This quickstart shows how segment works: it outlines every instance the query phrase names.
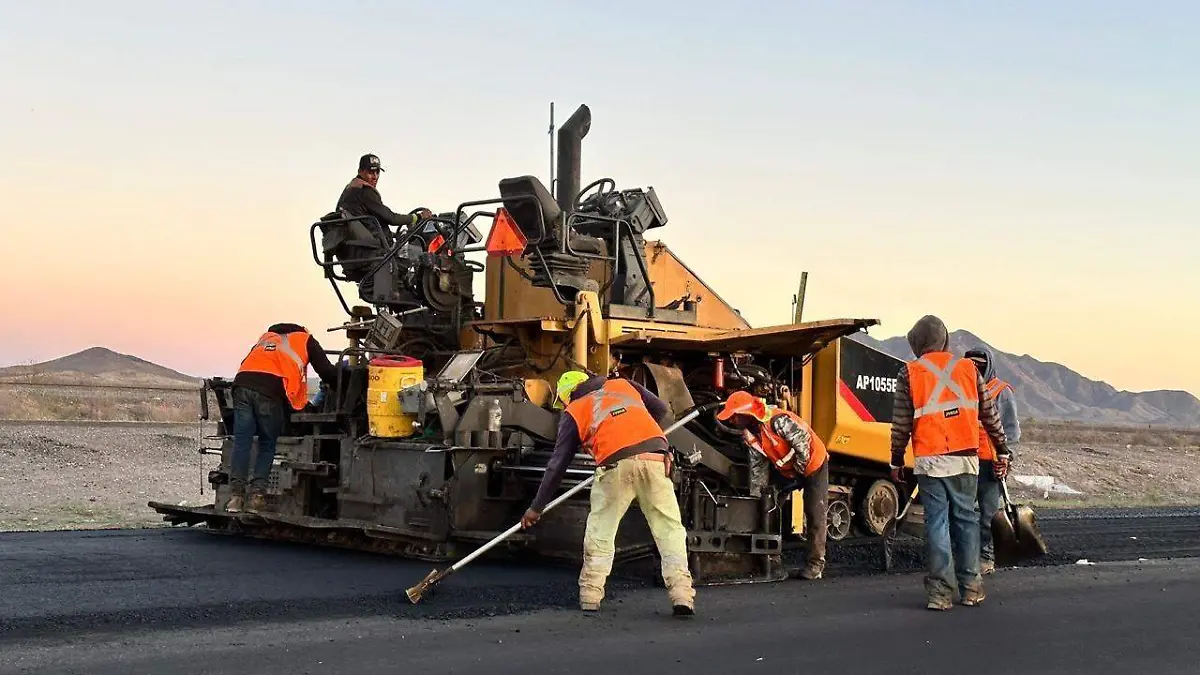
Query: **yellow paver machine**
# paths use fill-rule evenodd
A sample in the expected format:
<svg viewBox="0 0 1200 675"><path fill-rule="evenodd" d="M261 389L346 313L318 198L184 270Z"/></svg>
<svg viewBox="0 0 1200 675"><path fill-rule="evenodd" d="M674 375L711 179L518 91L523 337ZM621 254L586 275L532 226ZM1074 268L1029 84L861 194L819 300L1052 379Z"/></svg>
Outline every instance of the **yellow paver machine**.
<svg viewBox="0 0 1200 675"><path fill-rule="evenodd" d="M645 236L668 223L655 189L621 189L608 177L581 187L580 150L592 117L582 105L559 130L557 199L538 178L529 175L499 180L497 197L468 202L398 232L370 218L330 212L309 229L313 254L347 313L346 347L336 354L340 378L292 416L278 446L266 512L226 513L232 417L229 379L206 379L202 417L208 419L210 397L217 402L216 433L201 452L222 457L206 479L216 488L213 505L192 507L150 502L169 522L252 536L349 547L432 561L457 559L511 526L529 504L546 468L561 412L551 406L553 382L570 368L633 378L667 401L676 420L703 405L707 411L668 436L677 459L673 471L688 538L692 571L698 584L741 583L786 579L782 556L785 543L804 537L799 495L771 484L753 486L741 434L717 422L711 405L742 388L807 418L832 452L828 537L834 541L879 536L906 499L888 477L891 395L900 361L847 337L879 322L873 319L831 319L755 329L666 246ZM547 515L537 527L509 538L496 552L579 560L588 506L586 489ZM645 518L632 506L617 538L619 560L655 554ZM562 489L568 489L595 469L588 455L575 456ZM484 278L484 302L477 302L474 285L479 274ZM342 287L355 289L361 304L347 302Z"/></svg>

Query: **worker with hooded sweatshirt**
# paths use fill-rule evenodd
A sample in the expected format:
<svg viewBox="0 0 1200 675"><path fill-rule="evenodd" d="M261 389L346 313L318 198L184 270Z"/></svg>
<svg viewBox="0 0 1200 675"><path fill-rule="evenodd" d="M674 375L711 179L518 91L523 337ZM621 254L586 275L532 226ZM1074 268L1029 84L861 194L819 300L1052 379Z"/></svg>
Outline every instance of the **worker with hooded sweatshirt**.
<svg viewBox="0 0 1200 675"><path fill-rule="evenodd" d="M584 533L582 570L579 579L581 610L597 611L604 596L605 584L614 560L616 536L620 522L634 499L646 518L661 559L662 575L676 617L694 615L694 587L687 561L686 535L671 477L669 446L659 422L666 419L670 410L666 403L637 383L621 378L589 377L578 370L564 373L557 384L556 407L566 406L559 423L555 448L534 500L522 518L523 528L533 526L557 489L571 460L582 447L588 451L597 466L590 494L590 509Z"/></svg>
<svg viewBox="0 0 1200 675"><path fill-rule="evenodd" d="M985 575L993 572L995 568L994 546L991 531L991 520L1000 507L1001 491L1000 481L1007 475L1011 462L1015 460L1020 437L1020 429L1015 398L1011 385L997 377L993 351L986 346L965 351L964 356L975 363L985 382L987 396L994 401L1001 419L1010 452L1006 462L1003 458L997 458L994 447L987 435L981 431L979 452L980 466L978 485L978 498L980 513L980 541L981 573Z"/></svg>
<svg viewBox="0 0 1200 675"><path fill-rule="evenodd" d="M915 459L914 468L924 510L925 532L924 542L926 607L931 610L950 610L956 588L964 605L977 606L986 598L980 573L979 512L977 499L981 427L995 446L998 457L1008 455L1007 441L994 401L986 396L985 380L971 360L954 356L949 350L949 336L943 321L929 314L921 318L907 334L907 340L916 357L899 370L893 406L891 445L893 478L902 484L905 451L911 437Z"/></svg>

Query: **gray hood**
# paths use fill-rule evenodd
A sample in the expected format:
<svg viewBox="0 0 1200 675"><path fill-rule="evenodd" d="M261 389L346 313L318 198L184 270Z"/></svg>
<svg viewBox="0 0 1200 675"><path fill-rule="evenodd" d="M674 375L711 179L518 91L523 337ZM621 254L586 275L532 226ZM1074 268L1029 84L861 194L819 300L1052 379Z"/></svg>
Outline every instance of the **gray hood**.
<svg viewBox="0 0 1200 675"><path fill-rule="evenodd" d="M990 347L984 346L971 349L964 354L965 357L970 358L981 355L986 357L987 365L982 374L984 381L987 382L996 377L995 356L994 352Z"/></svg>
<svg viewBox="0 0 1200 675"><path fill-rule="evenodd" d="M931 315L926 315L919 320L907 334L907 341L914 354L918 358L930 352L948 351L949 336L945 325L938 317Z"/></svg>

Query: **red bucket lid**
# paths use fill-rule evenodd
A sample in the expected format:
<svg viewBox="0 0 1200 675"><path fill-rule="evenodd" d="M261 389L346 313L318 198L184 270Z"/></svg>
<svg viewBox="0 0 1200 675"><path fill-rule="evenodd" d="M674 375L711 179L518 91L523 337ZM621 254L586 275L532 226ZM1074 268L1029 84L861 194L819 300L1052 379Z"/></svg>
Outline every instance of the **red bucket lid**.
<svg viewBox="0 0 1200 675"><path fill-rule="evenodd" d="M422 366L423 362L415 358L404 356L394 356L387 355L374 358L370 362L370 366L387 367L411 367Z"/></svg>

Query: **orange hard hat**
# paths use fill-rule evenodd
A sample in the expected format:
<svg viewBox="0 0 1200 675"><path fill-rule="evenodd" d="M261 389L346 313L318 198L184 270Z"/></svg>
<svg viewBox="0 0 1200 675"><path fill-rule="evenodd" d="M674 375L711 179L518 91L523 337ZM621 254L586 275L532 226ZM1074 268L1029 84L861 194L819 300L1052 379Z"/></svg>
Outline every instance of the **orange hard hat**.
<svg viewBox="0 0 1200 675"><path fill-rule="evenodd" d="M766 416L767 411L765 402L761 398L753 396L748 392L739 390L731 394L727 399L722 409L716 416L718 420L725 421L737 414L743 414L751 416L760 421Z"/></svg>

